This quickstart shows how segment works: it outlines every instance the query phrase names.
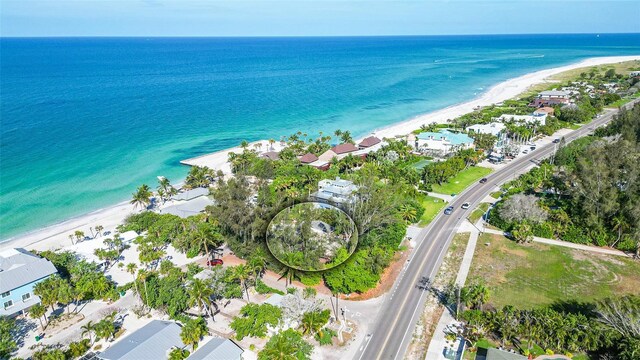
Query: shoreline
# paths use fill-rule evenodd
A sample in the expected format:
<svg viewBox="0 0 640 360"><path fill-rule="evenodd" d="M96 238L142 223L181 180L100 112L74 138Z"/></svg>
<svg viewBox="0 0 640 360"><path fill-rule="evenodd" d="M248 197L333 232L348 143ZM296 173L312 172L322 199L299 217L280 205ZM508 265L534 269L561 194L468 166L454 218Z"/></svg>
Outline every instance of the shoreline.
<svg viewBox="0 0 640 360"><path fill-rule="evenodd" d="M506 80L495 85L475 98L461 103L395 123L379 129L372 130L371 134L381 137L393 138L398 135L404 135L418 128L422 125L434 122L441 123L473 111L476 106L485 106L500 102L516 97L535 85L546 82L548 77L570 70L586 67L617 63L634 60L640 60L640 54L630 56L613 56L588 58L572 64L541 70ZM68 235L77 230L84 231L87 236L91 235L89 228L98 224L103 226L105 231L114 232L116 226L120 224L128 215L136 212L127 200L117 204L99 209L86 214L76 216L45 227L17 235L0 242L0 250L12 247L23 247L32 250L46 250L66 247L72 245ZM234 151L240 151L241 147L235 147L210 154L204 154L193 158L180 161L181 164L207 166L228 172L229 167L226 162L228 153ZM265 143L266 139L250 143ZM96 241L96 248L103 242ZM279 142L276 141L275 147L279 148Z"/></svg>

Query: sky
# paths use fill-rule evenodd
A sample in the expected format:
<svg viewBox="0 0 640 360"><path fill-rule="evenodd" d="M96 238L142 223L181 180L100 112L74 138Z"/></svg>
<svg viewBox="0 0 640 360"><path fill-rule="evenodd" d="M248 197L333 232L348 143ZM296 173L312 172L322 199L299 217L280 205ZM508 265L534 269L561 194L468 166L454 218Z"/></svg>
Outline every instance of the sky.
<svg viewBox="0 0 640 360"><path fill-rule="evenodd" d="M604 0L598 1L552 0L450 0L394 1L372 0L286 0L282 1L204 0L0 0L0 37L23 36L309 36L491 34L554 33L605 33L640 32L640 0Z"/></svg>

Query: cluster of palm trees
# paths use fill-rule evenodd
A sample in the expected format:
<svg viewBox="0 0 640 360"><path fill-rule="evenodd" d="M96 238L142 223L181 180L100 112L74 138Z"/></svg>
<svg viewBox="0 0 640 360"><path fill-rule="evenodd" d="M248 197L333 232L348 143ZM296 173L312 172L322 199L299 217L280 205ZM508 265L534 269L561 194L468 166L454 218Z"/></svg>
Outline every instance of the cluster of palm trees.
<svg viewBox="0 0 640 360"><path fill-rule="evenodd" d="M86 335L88 335L90 343L91 344L102 339L108 340L115 335L117 330L114 322L117 312L115 311L105 317L101 320L95 323L93 321L89 321L81 327L82 332L81 335L83 338Z"/></svg>

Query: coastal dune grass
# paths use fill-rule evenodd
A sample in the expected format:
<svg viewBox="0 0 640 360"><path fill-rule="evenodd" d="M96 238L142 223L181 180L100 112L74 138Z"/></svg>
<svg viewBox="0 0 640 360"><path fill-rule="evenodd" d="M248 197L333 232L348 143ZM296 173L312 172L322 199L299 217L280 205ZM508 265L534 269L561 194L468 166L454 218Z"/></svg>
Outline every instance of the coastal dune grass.
<svg viewBox="0 0 640 360"><path fill-rule="evenodd" d="M621 296L627 294L640 294L640 262L629 258L600 254L563 247L534 243L520 245L500 235L484 233L479 239L468 279L480 278L484 280L491 292L490 303L498 309L506 305L512 305L519 308L532 308L562 302L593 302L612 296Z"/></svg>
<svg viewBox="0 0 640 360"><path fill-rule="evenodd" d="M473 183L479 180L492 172L492 169L477 166L473 166L461 171L447 182L441 185L433 185L432 191L437 193L449 195L454 193L458 194L459 193Z"/></svg>

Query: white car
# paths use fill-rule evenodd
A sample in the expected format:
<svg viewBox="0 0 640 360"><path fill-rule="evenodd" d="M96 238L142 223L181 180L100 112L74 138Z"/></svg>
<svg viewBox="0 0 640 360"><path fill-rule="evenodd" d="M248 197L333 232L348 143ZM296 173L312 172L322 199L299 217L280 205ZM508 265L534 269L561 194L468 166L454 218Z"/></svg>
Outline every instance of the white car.
<svg viewBox="0 0 640 360"><path fill-rule="evenodd" d="M470 207L470 203L468 202L466 202L462 204L461 208L464 209L468 209Z"/></svg>

